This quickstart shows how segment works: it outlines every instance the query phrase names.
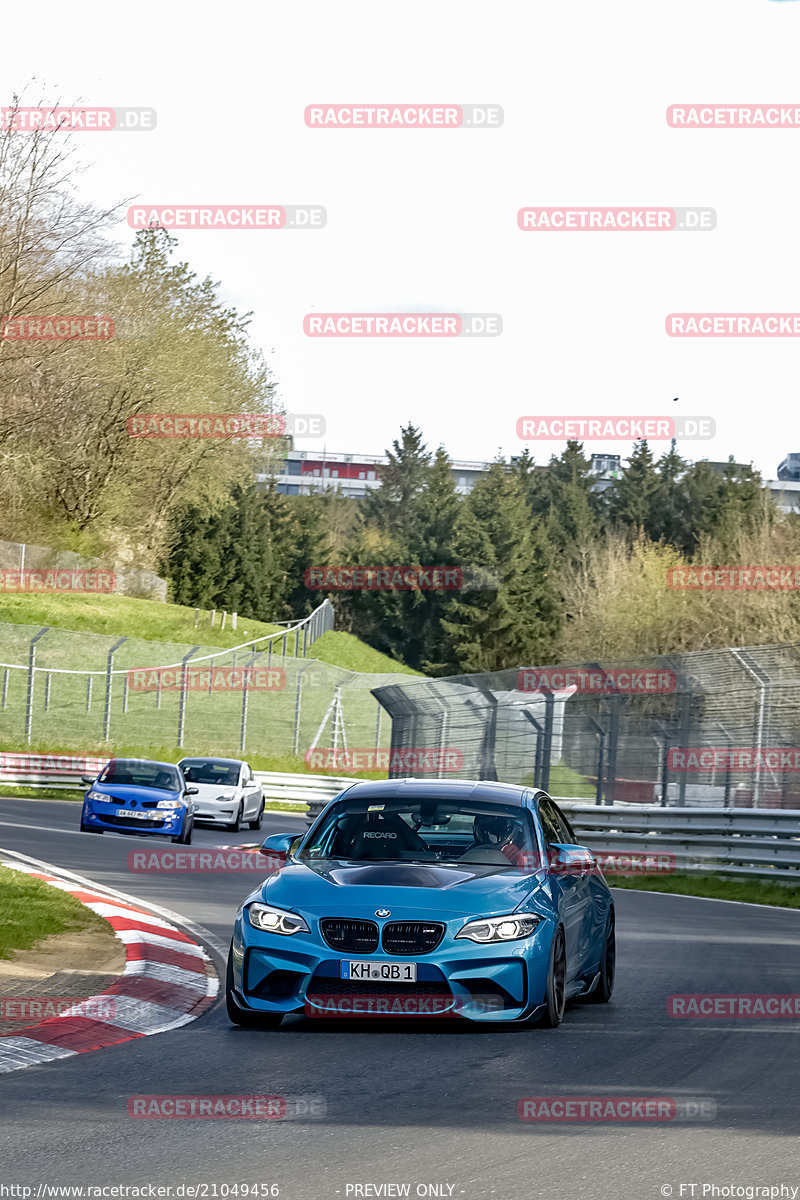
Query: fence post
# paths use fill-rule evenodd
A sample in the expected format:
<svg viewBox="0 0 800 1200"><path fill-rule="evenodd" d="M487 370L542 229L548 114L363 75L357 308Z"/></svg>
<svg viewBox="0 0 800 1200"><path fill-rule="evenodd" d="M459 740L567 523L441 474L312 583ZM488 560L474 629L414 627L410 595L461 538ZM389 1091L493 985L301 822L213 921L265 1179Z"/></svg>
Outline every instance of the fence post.
<svg viewBox="0 0 800 1200"><path fill-rule="evenodd" d="M681 704L679 734L679 745L685 749L689 749L690 737L691 713L692 696L691 685L681 694ZM678 804L683 807L686 803L686 794L687 778L686 771L682 770L679 774L679 793Z"/></svg>
<svg viewBox="0 0 800 1200"><path fill-rule="evenodd" d="M246 747L246 740L248 709L248 697L249 675L250 667L256 662L259 652L254 650L251 646L251 656L242 669L243 680L242 681L242 688L243 692L240 731L240 754L244 755Z"/></svg>
<svg viewBox="0 0 800 1200"><path fill-rule="evenodd" d="M555 698L552 692L543 688L545 707L545 722L541 770L541 787L545 792L549 792L554 714L554 702Z"/></svg>
<svg viewBox="0 0 800 1200"><path fill-rule="evenodd" d="M31 742L34 689L34 681L36 650L36 642L48 631L49 627L44 627L31 640L29 647L29 657L28 682L26 704L25 731L25 738L27 745Z"/></svg>
<svg viewBox="0 0 800 1200"><path fill-rule="evenodd" d="M381 721L383 708L379 701L376 701L377 705L376 732L375 730L375 749L378 750L380 746Z"/></svg>
<svg viewBox="0 0 800 1200"><path fill-rule="evenodd" d="M297 677L296 693L295 714L293 741L293 753L296 757L299 752L299 744L300 722L301 704L302 676L304 672L311 664L298 670Z"/></svg>
<svg viewBox="0 0 800 1200"><path fill-rule="evenodd" d="M595 731L598 736L598 749L595 805L598 806L602 805L603 778L606 731L591 717L587 717L589 723L593 726Z"/></svg>
<svg viewBox="0 0 800 1200"><path fill-rule="evenodd" d="M294 656L295 658L299 657L299 636L300 630L299 625L296 628L295 648L295 652Z"/></svg>
<svg viewBox="0 0 800 1200"><path fill-rule="evenodd" d="M620 708L623 697L618 693L613 693L609 695L610 719L608 735L606 782L605 793L605 805L613 806L615 797L617 752L618 748Z"/></svg>
<svg viewBox="0 0 800 1200"><path fill-rule="evenodd" d="M113 657L116 651L128 638L123 637L113 644L108 653L107 662L103 733L103 741L109 742L111 705L112 687L112 671Z"/></svg>
<svg viewBox="0 0 800 1200"><path fill-rule="evenodd" d="M181 685L179 697L178 736L176 744L178 748L182 748L184 735L185 722L187 683L188 676L187 669L187 665L188 661L196 651L200 648L198 643L182 658L181 675Z"/></svg>
<svg viewBox="0 0 800 1200"><path fill-rule="evenodd" d="M128 705L128 692L129 688L128 681L128 673L126 672L123 678L123 689L122 710L123 714L127 713Z"/></svg>
<svg viewBox="0 0 800 1200"><path fill-rule="evenodd" d="M50 704L51 682L52 677L50 672L46 672L45 677L44 712L48 711Z"/></svg>
<svg viewBox="0 0 800 1200"><path fill-rule="evenodd" d="M536 732L536 743L534 759L534 774L533 785L535 789L539 788L540 784L541 763L542 729L538 720L534 717L527 708L523 710L523 714L534 728Z"/></svg>
<svg viewBox="0 0 800 1200"><path fill-rule="evenodd" d="M6 709L7 700L9 677L9 668L5 668L4 672L2 690L2 708Z"/></svg>
<svg viewBox="0 0 800 1200"><path fill-rule="evenodd" d="M308 623L306 623L303 628L303 657L307 657L308 626Z"/></svg>
<svg viewBox="0 0 800 1200"><path fill-rule="evenodd" d="M93 681L91 675L87 675L86 709L87 713L91 712L92 694Z"/></svg>

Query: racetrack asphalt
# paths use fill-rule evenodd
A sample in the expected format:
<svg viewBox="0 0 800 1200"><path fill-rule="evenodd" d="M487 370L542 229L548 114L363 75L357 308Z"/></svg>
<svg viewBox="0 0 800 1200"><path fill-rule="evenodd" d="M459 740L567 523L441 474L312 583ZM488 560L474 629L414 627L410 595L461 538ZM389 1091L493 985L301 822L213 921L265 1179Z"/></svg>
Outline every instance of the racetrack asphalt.
<svg viewBox="0 0 800 1200"><path fill-rule="evenodd" d="M670 1018L665 1005L669 994L800 993L800 912L666 895L617 890L618 976L611 1005L571 1005L559 1030L463 1024L446 1021L324 1021L293 1018L274 1031L232 1028L221 1002L189 1026L0 1078L0 1185L207 1185L205 1197L221 1196L222 1184L277 1185L282 1200L343 1200L403 1194L379 1185L409 1185L408 1195L498 1200L560 1196L631 1200L662 1195L696 1199L747 1194L706 1188L800 1187L798 1019ZM257 875L133 873L126 867L130 851L169 843L133 836L80 834L77 803L0 799L0 845L181 914L207 931L210 947L227 947L235 909L259 879ZM516 1105L524 1097L602 1097L610 1096L714 1100L714 1120L649 1123L521 1122ZM127 1114L129 1097L154 1094L323 1096L325 1117L266 1120L135 1119ZM261 834L196 827L192 850L251 843L271 832L302 830L306 822L289 814L267 813Z"/></svg>

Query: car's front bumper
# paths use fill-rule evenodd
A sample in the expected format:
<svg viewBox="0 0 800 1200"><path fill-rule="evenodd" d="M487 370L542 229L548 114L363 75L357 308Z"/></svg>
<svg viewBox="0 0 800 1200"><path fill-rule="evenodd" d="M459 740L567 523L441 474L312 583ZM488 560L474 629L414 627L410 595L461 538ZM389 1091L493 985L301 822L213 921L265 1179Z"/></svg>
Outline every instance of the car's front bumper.
<svg viewBox="0 0 800 1200"><path fill-rule="evenodd" d="M222 801L196 800L195 819L220 823L228 823L234 820L240 801L236 800Z"/></svg>
<svg viewBox="0 0 800 1200"><path fill-rule="evenodd" d="M148 834L159 834L163 836L177 836L182 832L185 809L166 810L152 809L144 810L148 814L146 819L122 814L123 805L98 801L83 801L82 822L89 827L121 833Z"/></svg>
<svg viewBox="0 0 800 1200"><path fill-rule="evenodd" d="M341 980L341 962L349 958L374 962L398 962L401 956L380 952L366 955L332 950L317 934L284 936L257 931L238 915L232 940L231 955L234 992L239 1004L254 1012L285 1013L304 1011L309 1015L330 1016L391 1015L452 1015L478 1021L512 1021L525 1018L544 1003L554 925L545 919L530 939L482 946L466 939L455 939L450 927L435 952L407 957L417 963L417 984L370 983ZM383 1004L386 997L416 997L406 1008ZM428 998L435 1004L435 1011L428 1010Z"/></svg>

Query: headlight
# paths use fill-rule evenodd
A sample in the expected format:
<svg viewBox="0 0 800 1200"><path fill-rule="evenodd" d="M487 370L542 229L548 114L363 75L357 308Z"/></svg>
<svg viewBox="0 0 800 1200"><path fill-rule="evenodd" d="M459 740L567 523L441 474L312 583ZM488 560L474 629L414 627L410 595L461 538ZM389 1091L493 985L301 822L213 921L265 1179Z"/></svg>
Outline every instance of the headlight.
<svg viewBox="0 0 800 1200"><path fill-rule="evenodd" d="M253 903L247 911L248 919L253 927L260 930L286 935L291 935L301 932L309 932L309 928L304 919L296 914L260 903Z"/></svg>
<svg viewBox="0 0 800 1200"><path fill-rule="evenodd" d="M183 803L179 800L162 800L157 803L157 809L179 809L183 807Z"/></svg>
<svg viewBox="0 0 800 1200"><path fill-rule="evenodd" d="M220 793L217 798L217 801L230 801L236 797L236 789L232 788Z"/></svg>
<svg viewBox="0 0 800 1200"><path fill-rule="evenodd" d="M456 934L456 938L467 938L477 943L495 943L521 939L532 935L540 923L541 917L533 913L517 913L503 916L470 921Z"/></svg>
<svg viewBox="0 0 800 1200"><path fill-rule="evenodd" d="M100 800L108 802L112 802L112 798L106 794L98 791L90 790L85 798L88 800Z"/></svg>

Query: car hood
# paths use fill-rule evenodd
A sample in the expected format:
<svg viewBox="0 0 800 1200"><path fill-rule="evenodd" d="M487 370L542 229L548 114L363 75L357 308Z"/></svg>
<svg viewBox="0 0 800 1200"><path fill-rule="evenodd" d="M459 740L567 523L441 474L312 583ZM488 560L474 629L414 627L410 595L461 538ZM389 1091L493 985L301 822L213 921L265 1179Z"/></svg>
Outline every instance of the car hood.
<svg viewBox="0 0 800 1200"><path fill-rule="evenodd" d="M102 793L112 799L118 799L124 802L132 800L143 801L141 800L157 801L168 799L183 799L181 793L165 789L123 784L117 785L110 783L98 783L94 782L89 790Z"/></svg>
<svg viewBox="0 0 800 1200"><path fill-rule="evenodd" d="M545 905L547 897L541 889L542 875L525 875L482 864L465 865L421 864L398 862L347 863L334 860L326 860L313 864L290 862L266 880L260 894L267 903L317 916L344 916L374 918L376 908L389 908L394 918L421 918L497 915L513 911L536 890Z"/></svg>

